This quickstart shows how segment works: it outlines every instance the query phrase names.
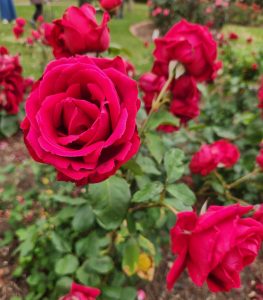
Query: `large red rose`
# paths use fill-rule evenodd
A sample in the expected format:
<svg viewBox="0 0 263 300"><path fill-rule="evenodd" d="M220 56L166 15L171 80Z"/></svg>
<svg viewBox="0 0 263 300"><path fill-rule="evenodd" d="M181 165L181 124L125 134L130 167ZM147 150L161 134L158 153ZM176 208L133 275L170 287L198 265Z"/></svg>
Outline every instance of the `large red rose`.
<svg viewBox="0 0 263 300"><path fill-rule="evenodd" d="M103 9L109 12L110 12L116 9L122 4L123 0L100 0L100 4Z"/></svg>
<svg viewBox="0 0 263 300"><path fill-rule="evenodd" d="M227 207L211 206L204 215L199 216L194 212L187 212L179 213L176 224L171 231L172 251L177 257L167 277L167 286L170 290L185 268L187 268L191 278L196 285L202 286L206 281L211 292L228 291L231 289L240 287L240 273L244 267L252 263L256 257L261 247L263 235L263 225L254 219L247 217L242 217L252 209L252 206L243 207L239 205L232 205Z"/></svg>
<svg viewBox="0 0 263 300"><path fill-rule="evenodd" d="M102 21L100 25L97 23L96 16L96 11L94 7L89 4L85 4L79 8L72 6L67 9L61 19L53 21L54 25L50 34L47 35L49 45L53 46L53 53L56 58L67 57L77 54L82 54L90 52L102 52L108 49L110 41L109 29L107 24L110 18L108 13L103 13Z"/></svg>
<svg viewBox="0 0 263 300"><path fill-rule="evenodd" d="M140 142L136 126L136 116L139 106L138 94L136 82L128 77L123 60L119 57L112 59L94 58L77 56L77 57L60 59L49 64L39 82L35 85L31 94L26 103L26 117L22 124L26 144L32 156L36 161L53 165L58 170L58 180L72 181L79 185L99 182L114 174L120 166L129 160L138 150Z"/></svg>
<svg viewBox="0 0 263 300"><path fill-rule="evenodd" d="M99 289L91 287L80 285L73 282L71 288L70 293L59 299L62 300L96 300L96 299L100 294L101 293Z"/></svg>
<svg viewBox="0 0 263 300"><path fill-rule="evenodd" d="M196 24L189 23L185 20L183 20L173 26L164 37L155 39L155 43L156 47L154 52L155 60L152 72L160 76L168 76L169 63L172 61L177 61L184 65L188 74L194 77L198 81L207 81L215 78L217 70L221 67L221 63L217 62L217 47L216 43L208 29L204 26Z"/></svg>
<svg viewBox="0 0 263 300"><path fill-rule="evenodd" d="M8 55L7 49L3 47L0 47L0 111L5 110L9 114L17 114L19 109L19 104L23 99L24 81L22 75L22 69L19 60L18 56L14 56Z"/></svg>

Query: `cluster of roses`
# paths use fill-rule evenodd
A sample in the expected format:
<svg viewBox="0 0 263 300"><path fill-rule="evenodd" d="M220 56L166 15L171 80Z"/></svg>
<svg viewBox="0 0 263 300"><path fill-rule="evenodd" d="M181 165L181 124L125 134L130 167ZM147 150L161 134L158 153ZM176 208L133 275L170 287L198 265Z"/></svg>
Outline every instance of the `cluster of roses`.
<svg viewBox="0 0 263 300"><path fill-rule="evenodd" d="M207 28L197 24L188 23L186 20L182 20L171 28L169 32L163 37L155 40L154 63L151 73L147 73L142 76L139 81L139 86L144 93L143 100L148 113L151 109L152 105L158 95L162 89L169 75L169 64L172 62L182 65L185 71L179 78L176 76L169 86L170 96L169 110L172 114L180 119L181 124L185 124L190 120L198 116L200 111L199 110L200 93L197 87L198 82L210 81L214 79L218 70L221 66L221 63L216 61L217 57L217 46L212 36ZM179 129L173 126L165 126L159 128L167 132L170 132Z"/></svg>
<svg viewBox="0 0 263 300"><path fill-rule="evenodd" d="M53 21L48 40L57 59L47 66L41 79L36 83L32 92L26 103L26 117L22 124L26 144L31 155L36 161L53 165L58 170L58 180L72 181L79 185L99 182L106 179L113 174L139 150L140 140L136 125L136 117L140 104L136 82L128 76L129 69L126 62L120 57L112 59L94 57L94 53L104 51L109 45L110 36L107 24L109 20L109 13L104 13L101 25L96 22L96 9L87 3L80 8L74 7L69 7L61 19ZM77 54L82 54L90 52L89 56L71 56Z"/></svg>
<svg viewBox="0 0 263 300"><path fill-rule="evenodd" d="M23 99L24 92L28 90L32 86L32 81L30 78L24 79L22 75L22 68L20 64L18 56L11 56L8 51L5 47L0 46L0 111L4 110L9 114L17 114L19 110L19 105Z"/></svg>

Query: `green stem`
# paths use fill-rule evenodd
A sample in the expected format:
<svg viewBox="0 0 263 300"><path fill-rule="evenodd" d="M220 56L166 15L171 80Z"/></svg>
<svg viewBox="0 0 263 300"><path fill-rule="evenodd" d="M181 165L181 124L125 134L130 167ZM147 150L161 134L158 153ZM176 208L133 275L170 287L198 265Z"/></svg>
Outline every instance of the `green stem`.
<svg viewBox="0 0 263 300"><path fill-rule="evenodd" d="M261 169L257 168L255 169L250 173L249 173L242 177L232 183L228 185L227 186L228 189L232 189L236 187L242 183L252 179L256 176L261 172Z"/></svg>

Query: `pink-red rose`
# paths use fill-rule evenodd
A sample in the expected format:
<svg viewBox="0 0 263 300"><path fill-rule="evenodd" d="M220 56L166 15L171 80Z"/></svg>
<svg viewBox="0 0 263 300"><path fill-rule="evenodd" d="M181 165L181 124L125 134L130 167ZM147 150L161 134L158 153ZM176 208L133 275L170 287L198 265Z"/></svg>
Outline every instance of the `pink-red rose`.
<svg viewBox="0 0 263 300"><path fill-rule="evenodd" d="M19 105L23 98L23 92L24 88L23 85L22 68L19 62L18 56L13 56L9 55L7 49L1 46L0 61L0 111L5 110L9 114L17 114L19 110Z"/></svg>
<svg viewBox="0 0 263 300"><path fill-rule="evenodd" d="M20 27L24 27L26 24L26 20L24 18L20 17L18 17L15 21L18 26Z"/></svg>
<svg viewBox="0 0 263 300"><path fill-rule="evenodd" d="M252 263L258 254L262 243L263 233L263 225L252 218L246 217L242 217L254 207L251 206L243 207L239 205L232 205L227 207L211 206L204 215L199 216L194 212L187 212L179 213L176 224L171 231L172 251L177 257L167 277L167 286L170 290L186 267L190 277L197 286L202 286L206 281L211 292L227 291L240 287L240 274L244 267Z"/></svg>
<svg viewBox="0 0 263 300"><path fill-rule="evenodd" d="M121 4L122 4L123 0L100 0L100 6L106 11L110 12L117 9Z"/></svg>
<svg viewBox="0 0 263 300"><path fill-rule="evenodd" d="M99 289L91 287L80 285L73 282L69 294L66 295L59 299L62 300L96 300L96 299L100 294L101 293Z"/></svg>
<svg viewBox="0 0 263 300"><path fill-rule="evenodd" d="M16 25L13 27L13 33L16 38L17 39L18 39L23 35L24 31L23 27Z"/></svg>
<svg viewBox="0 0 263 300"><path fill-rule="evenodd" d="M192 76L198 81L207 81L215 78L217 70L221 67L221 63L217 62L217 47L216 43L208 29L204 26L196 24L189 23L185 20L183 20L173 26L164 37L155 39L156 47L154 53L155 60L152 72L160 76L168 76L169 63L172 61L177 61L184 65L188 74Z"/></svg>
<svg viewBox="0 0 263 300"><path fill-rule="evenodd" d="M124 61L119 57L114 59L94 58L77 56L77 57L59 59L49 64L39 82L35 84L33 90L26 103L26 117L22 124L26 144L31 155L36 161L52 165L58 170L58 180L72 181L79 185L100 182L113 174L138 151L140 143L136 125L136 117L139 106L138 94L136 82L127 76Z"/></svg>
<svg viewBox="0 0 263 300"><path fill-rule="evenodd" d="M190 169L192 173L196 174L200 174L204 177L213 171L218 167L230 168L239 160L240 154L238 148L227 140L221 140L209 145L203 145L198 152L194 154L191 160L190 165Z"/></svg>
<svg viewBox="0 0 263 300"><path fill-rule="evenodd" d="M96 16L96 11L94 7L88 3L79 8L72 6L67 9L61 19L53 21L54 25L50 34L47 35L49 45L51 45L53 49L53 53L56 58L67 57L78 54L82 54L90 52L102 52L108 49L110 41L110 37L108 25L109 17L108 13L103 13L102 21L100 25L97 23Z"/></svg>

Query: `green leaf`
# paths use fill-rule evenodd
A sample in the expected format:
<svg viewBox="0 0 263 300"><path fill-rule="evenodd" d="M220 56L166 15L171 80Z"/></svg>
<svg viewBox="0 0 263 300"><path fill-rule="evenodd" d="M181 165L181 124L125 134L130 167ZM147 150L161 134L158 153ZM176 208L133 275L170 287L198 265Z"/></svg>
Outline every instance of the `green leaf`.
<svg viewBox="0 0 263 300"><path fill-rule="evenodd" d="M192 206L188 205L185 205L180 199L174 198L165 198L163 203L171 207L176 209L176 210L180 212L185 211L192 211Z"/></svg>
<svg viewBox="0 0 263 300"><path fill-rule="evenodd" d="M114 265L112 260L111 257L107 256L104 256L100 257L92 257L85 261L84 265L86 270L90 270L91 272L95 272L99 274L106 274L110 272L113 269Z"/></svg>
<svg viewBox="0 0 263 300"><path fill-rule="evenodd" d="M153 130L160 126L161 125L172 125L178 127L180 124L180 122L178 118L177 118L169 112L164 110L159 110L158 112L154 113L148 123L148 128Z"/></svg>
<svg viewBox="0 0 263 300"><path fill-rule="evenodd" d="M184 166L183 161L185 157L184 153L182 150L178 149L171 149L165 154L164 161L164 166L166 171L168 184L169 183L172 183L181 178L184 172Z"/></svg>
<svg viewBox="0 0 263 300"><path fill-rule="evenodd" d="M100 283L100 278L98 274L92 273L90 271L85 265L85 263L77 270L76 275L77 278L80 282L81 283L85 285L92 286L98 286Z"/></svg>
<svg viewBox="0 0 263 300"><path fill-rule="evenodd" d="M62 275L72 274L77 270L79 263L77 257L76 257L73 255L69 254L58 260L55 266L55 271L57 274Z"/></svg>
<svg viewBox="0 0 263 300"><path fill-rule="evenodd" d="M132 159L128 161L123 167L126 169L130 170L135 175L143 175L143 172L139 164L133 159Z"/></svg>
<svg viewBox="0 0 263 300"><path fill-rule="evenodd" d="M155 133L156 134L151 133L147 133L149 134L146 134L146 143L149 150L151 154L159 164L162 160L165 152L165 148L162 140L160 136Z"/></svg>
<svg viewBox="0 0 263 300"><path fill-rule="evenodd" d="M10 137L15 134L18 130L19 129L17 116L9 115L5 116L1 115L0 118L0 133L6 137Z"/></svg>
<svg viewBox="0 0 263 300"><path fill-rule="evenodd" d="M87 203L87 200L82 198L74 198L70 196L69 196L54 194L52 197L53 200L57 202L68 204L73 206L77 206L82 205Z"/></svg>
<svg viewBox="0 0 263 300"><path fill-rule="evenodd" d="M158 182L152 182L148 184L147 184L140 190L135 193L132 199L132 202L139 203L151 201L158 201L160 197L160 193L163 191L163 187L164 188L162 183L157 181Z"/></svg>
<svg viewBox="0 0 263 300"><path fill-rule="evenodd" d="M63 277L59 279L56 283L56 288L59 292L67 294L66 293L69 291L73 280L69 277Z"/></svg>
<svg viewBox="0 0 263 300"><path fill-rule="evenodd" d="M134 300L138 298L136 298L137 292L136 288L132 287L124 287L121 292L120 300L121 299L130 300Z"/></svg>
<svg viewBox="0 0 263 300"><path fill-rule="evenodd" d="M144 235L139 235L138 241L141 248L145 250L145 251L150 253L153 256L155 256L156 253L154 244L148 239L143 236Z"/></svg>
<svg viewBox="0 0 263 300"><path fill-rule="evenodd" d="M131 196L129 186L127 182L123 179L116 176L114 176L101 183L92 185L90 187L91 204L97 220L100 225L104 228L108 230L114 230L120 226L127 212Z"/></svg>
<svg viewBox="0 0 263 300"><path fill-rule="evenodd" d="M150 158L145 156L139 155L137 159L138 163L143 171L143 172L147 174L160 175L161 173L157 168L155 162Z"/></svg>
<svg viewBox="0 0 263 300"><path fill-rule="evenodd" d="M52 232L51 235L51 240L56 250L62 253L66 253L71 251L71 247L69 243L65 240L62 239L59 235L54 232Z"/></svg>
<svg viewBox="0 0 263 300"><path fill-rule="evenodd" d="M122 267L126 274L129 276L133 275L136 271L137 268L140 251L140 250L137 239L131 238L126 242L123 253Z"/></svg>
<svg viewBox="0 0 263 300"><path fill-rule="evenodd" d="M186 184L181 183L179 184L175 184L167 186L167 191L173 196L187 206L190 206L194 204L196 200L195 194L193 192Z"/></svg>
<svg viewBox="0 0 263 300"><path fill-rule="evenodd" d="M77 211L73 219L72 224L74 230L80 232L86 231L87 230L92 226L95 220L95 217L91 207L88 203L87 205L80 207Z"/></svg>

